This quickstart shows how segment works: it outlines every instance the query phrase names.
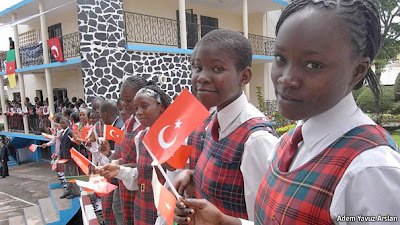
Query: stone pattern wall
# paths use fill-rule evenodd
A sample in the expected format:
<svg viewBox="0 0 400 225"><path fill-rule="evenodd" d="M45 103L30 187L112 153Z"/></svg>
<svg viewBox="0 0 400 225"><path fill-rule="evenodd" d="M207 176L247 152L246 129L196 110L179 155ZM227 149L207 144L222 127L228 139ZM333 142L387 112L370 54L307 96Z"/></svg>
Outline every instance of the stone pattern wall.
<svg viewBox="0 0 400 225"><path fill-rule="evenodd" d="M191 90L190 73L190 56L185 54L174 54L154 52L148 52L128 51L125 49L124 22L124 16L122 6L122 0L77 0L78 10L78 24L81 42L80 43L80 49L82 60L82 75L86 102L90 102L96 96L102 96L108 99L117 99L119 96L119 86L125 76L140 75L149 80L154 80L165 91L173 98L184 88Z"/></svg>

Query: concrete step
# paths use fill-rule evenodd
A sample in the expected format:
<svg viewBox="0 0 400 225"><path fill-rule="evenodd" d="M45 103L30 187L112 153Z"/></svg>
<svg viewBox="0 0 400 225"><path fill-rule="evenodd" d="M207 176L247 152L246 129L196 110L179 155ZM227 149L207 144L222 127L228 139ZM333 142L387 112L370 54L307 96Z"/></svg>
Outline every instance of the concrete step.
<svg viewBox="0 0 400 225"><path fill-rule="evenodd" d="M36 206L32 206L27 208L24 208L24 216L26 223L26 225L45 225L45 221L44 223L40 210L40 208L37 204Z"/></svg>
<svg viewBox="0 0 400 225"><path fill-rule="evenodd" d="M64 193L64 189L62 188L58 188L56 189L52 189L51 192L52 195L57 207L58 211L69 209L71 208L71 201L67 199L60 199L59 197L63 195Z"/></svg>
<svg viewBox="0 0 400 225"><path fill-rule="evenodd" d="M21 225L25 224L24 216L22 215L18 216L12 217L8 219L9 225Z"/></svg>
<svg viewBox="0 0 400 225"><path fill-rule="evenodd" d="M46 224L51 223L58 221L59 221L59 216L57 211L50 197L48 198L39 199L39 205L44 219L46 223Z"/></svg>

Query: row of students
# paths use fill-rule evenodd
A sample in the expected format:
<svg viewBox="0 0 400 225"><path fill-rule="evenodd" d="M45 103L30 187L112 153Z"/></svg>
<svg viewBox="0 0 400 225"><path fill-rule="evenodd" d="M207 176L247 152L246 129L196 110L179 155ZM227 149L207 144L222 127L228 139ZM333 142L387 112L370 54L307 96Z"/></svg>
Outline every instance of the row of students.
<svg viewBox="0 0 400 225"><path fill-rule="evenodd" d="M370 66L378 51L380 43L380 27L379 14L373 2L369 0L315 1L311 0L295 0L288 5L279 19L276 31L277 36L274 50L275 58L273 63L271 75L274 85L280 113L286 118L299 121L296 127L284 135L266 160L256 167L264 169L257 171L256 176L263 176L261 184L256 187L256 197L252 203L246 201L247 211L254 215L240 215L229 209L233 206L212 199L227 195L233 197L229 201L246 198L231 192L233 185L222 185L214 181L221 176L218 169L212 168L208 173L213 174L204 180L204 164L207 154L223 156L230 151L210 152L208 140L196 166L193 181L200 193L196 195L197 199L182 199L177 202L175 221L179 224L292 224L347 224L347 218L359 218L358 215L377 218L381 215L388 216L388 221L398 221L400 202L395 200L400 189L400 156L396 144L387 132L376 124L358 108L351 93L353 89L362 85L366 79L374 92L379 97L378 84ZM219 39L226 43L232 43L231 38L216 35L222 31L214 31L207 34L213 37L213 42L208 44L210 52L206 60L215 59L216 63L212 70L204 71L218 83L221 73L213 74L213 71L227 71L218 64L224 64L224 57L234 60L241 50L233 53L217 44ZM197 59L204 48L200 40L194 51L194 76L208 67L209 63ZM174 181L177 189L181 191L189 181L181 178ZM206 96L201 91L217 91L205 88L197 92L199 98ZM212 138L213 130L207 132L206 140ZM261 150L268 151L265 145ZM355 223L363 223L355 219Z"/></svg>

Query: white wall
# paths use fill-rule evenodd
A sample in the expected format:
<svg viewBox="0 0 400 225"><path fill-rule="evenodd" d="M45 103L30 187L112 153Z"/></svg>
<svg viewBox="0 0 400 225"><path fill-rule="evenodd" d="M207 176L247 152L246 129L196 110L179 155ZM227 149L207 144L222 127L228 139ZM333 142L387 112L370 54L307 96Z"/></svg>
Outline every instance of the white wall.
<svg viewBox="0 0 400 225"><path fill-rule="evenodd" d="M51 72L53 88L66 88L70 100L72 97L83 98L84 94L83 86L81 68L77 69L62 71L53 71ZM36 90L42 90L43 96L44 99L48 97L46 84L45 77L44 73L37 73L33 74L23 74L24 80L26 97L30 97L32 103L35 96L36 98ZM20 92L19 82L17 79L17 86L14 88L8 88L8 99L13 101L13 93Z"/></svg>

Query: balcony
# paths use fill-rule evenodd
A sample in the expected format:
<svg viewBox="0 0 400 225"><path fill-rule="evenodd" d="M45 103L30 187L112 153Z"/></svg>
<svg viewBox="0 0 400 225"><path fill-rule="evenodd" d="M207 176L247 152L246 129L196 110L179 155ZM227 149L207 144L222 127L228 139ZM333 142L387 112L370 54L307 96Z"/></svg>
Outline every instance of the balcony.
<svg viewBox="0 0 400 225"><path fill-rule="evenodd" d="M43 47L41 42L38 43L29 45L29 46L20 47L20 52L21 68L24 68L38 65L42 65L44 61L43 58ZM80 44L79 33L75 32L70 34L64 35L60 37L62 46L63 55L65 59L72 58L80 56ZM0 71L5 73L5 67L4 63L6 60L6 52L0 52ZM56 62L49 50L49 56L50 62Z"/></svg>
<svg viewBox="0 0 400 225"><path fill-rule="evenodd" d="M155 45L180 47L180 42L179 21L171 19L124 11L125 25L125 34L127 42ZM253 48L253 54L259 55L272 56L273 46L276 39L268 37L253 34L249 34L248 38ZM196 43L205 35L209 32L215 29L219 29L220 28L191 23L187 23L187 45L189 49L193 49Z"/></svg>

